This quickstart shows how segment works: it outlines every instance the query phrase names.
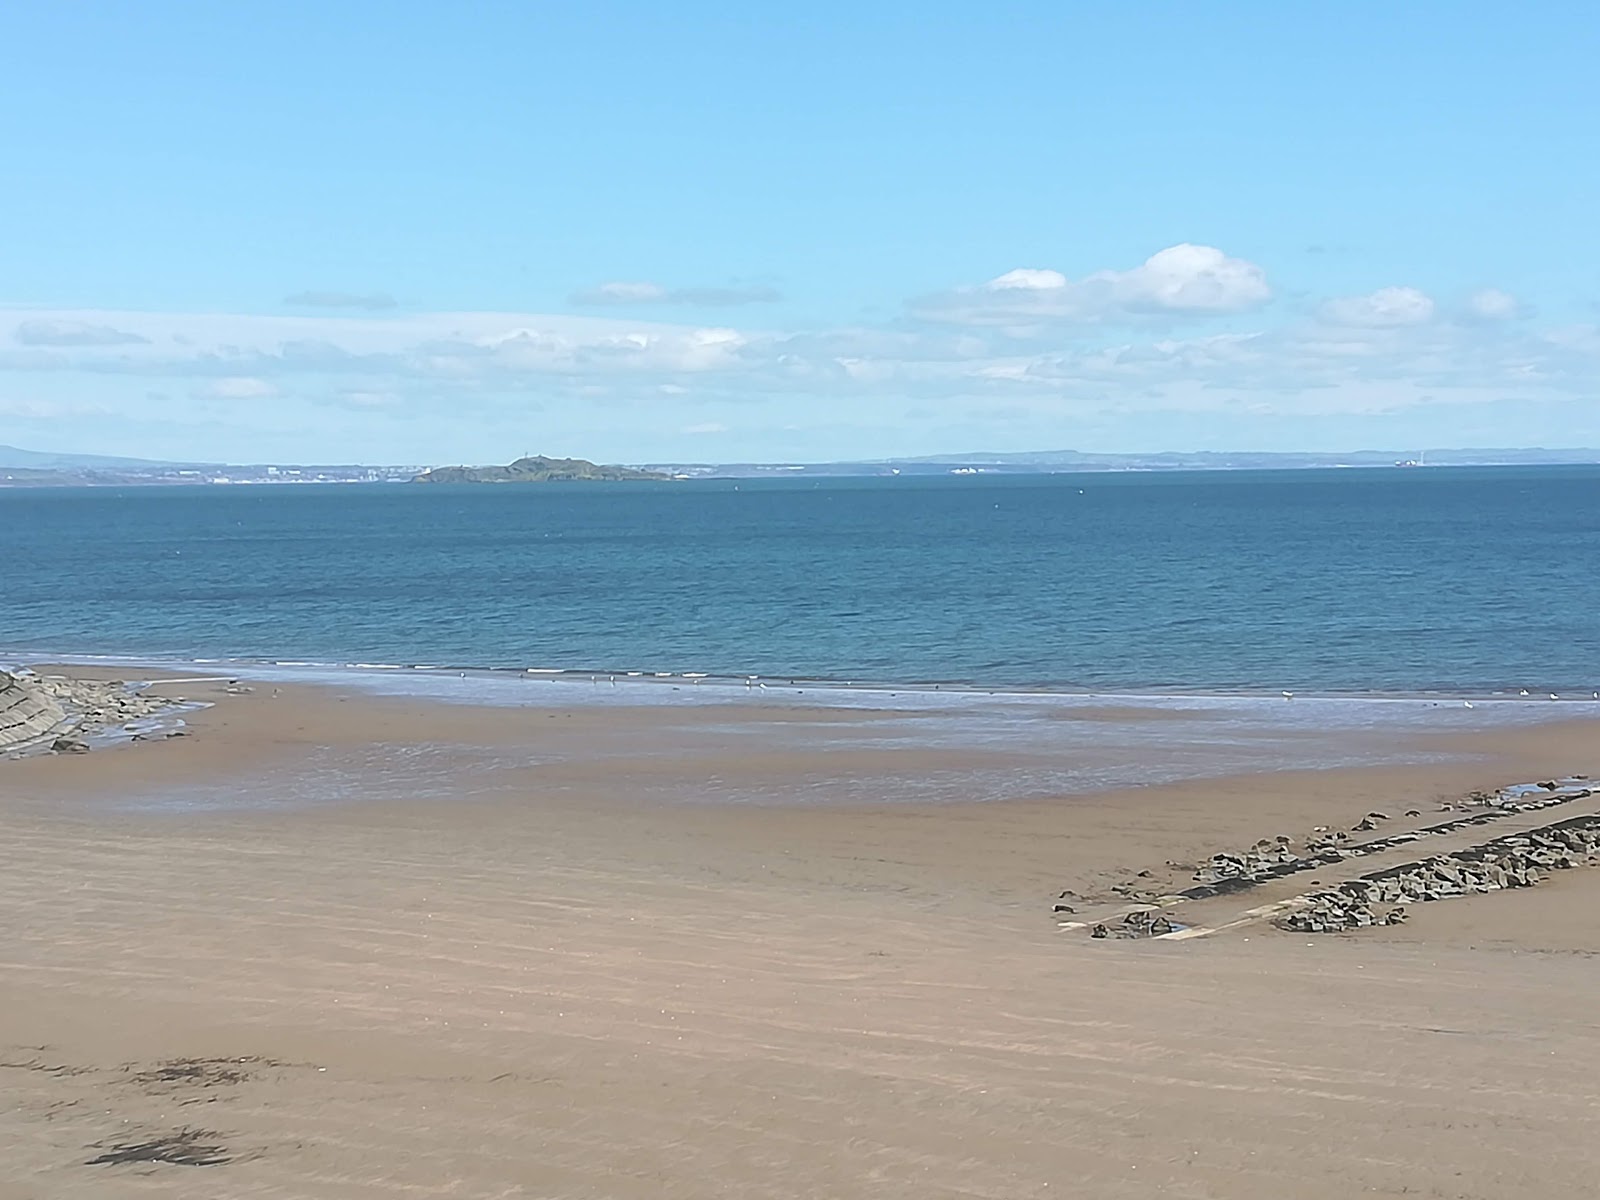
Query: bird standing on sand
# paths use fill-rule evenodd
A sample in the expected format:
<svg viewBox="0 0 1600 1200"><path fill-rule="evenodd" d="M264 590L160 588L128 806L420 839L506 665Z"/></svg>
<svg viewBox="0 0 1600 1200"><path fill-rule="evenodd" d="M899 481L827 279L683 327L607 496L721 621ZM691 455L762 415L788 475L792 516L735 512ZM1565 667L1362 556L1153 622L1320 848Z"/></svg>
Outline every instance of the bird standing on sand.
<svg viewBox="0 0 1600 1200"><path fill-rule="evenodd" d="M1287 700L1292 700L1294 697L1294 693L1289 691L1284 691L1280 694L1282 694L1283 698Z"/></svg>

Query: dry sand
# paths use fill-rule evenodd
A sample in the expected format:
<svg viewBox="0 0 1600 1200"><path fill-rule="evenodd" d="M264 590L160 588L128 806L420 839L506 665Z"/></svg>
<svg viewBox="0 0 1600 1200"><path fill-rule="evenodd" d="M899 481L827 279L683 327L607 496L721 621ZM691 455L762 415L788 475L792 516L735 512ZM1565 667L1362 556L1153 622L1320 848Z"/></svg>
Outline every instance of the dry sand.
<svg viewBox="0 0 1600 1200"><path fill-rule="evenodd" d="M187 683L178 690L217 699L185 740L0 764L0 1196L859 1197L1539 1197L1592 1196L1600 1173L1600 1027L1596 1020L1599 871L1566 871L1538 888L1425 905L1407 926L1315 939L1258 926L1193 941L1097 942L1058 930L1049 905L1062 887L1100 898L1149 869L1153 885L1182 880L1180 864L1267 837L1558 773L1600 774L1600 738L1586 722L1418 744L1418 757L1470 748L1472 761L1250 777L1016 803L792 807L641 803L641 780L716 778L759 794L814 775L948 767L947 754L840 745L837 710L744 710L745 729L684 740L717 724L717 713L669 708L539 712L434 706L289 687L238 696ZM297 794L335 768L393 774L397 746L428 748L399 766L420 782L334 803L130 808L128 798ZM94 1162L185 1131L196 1164ZM820 731L773 754L749 729L768 719Z"/></svg>

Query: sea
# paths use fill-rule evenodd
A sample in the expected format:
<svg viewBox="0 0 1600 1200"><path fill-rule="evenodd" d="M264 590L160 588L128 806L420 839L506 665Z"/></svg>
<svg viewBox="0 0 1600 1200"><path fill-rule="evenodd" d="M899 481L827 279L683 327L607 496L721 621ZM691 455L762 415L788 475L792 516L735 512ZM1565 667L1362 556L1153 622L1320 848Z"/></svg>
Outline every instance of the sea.
<svg viewBox="0 0 1600 1200"><path fill-rule="evenodd" d="M1050 797L1240 773L1457 759L1474 743L1428 739L1600 714L1600 468L1558 467L739 480L518 486L297 485L0 490L0 666L63 661L151 665L236 676L249 688L304 682L434 701L552 710L586 706L719 706L665 726L666 752L692 764L699 749L733 737L803 757L807 771L749 787L687 770L629 777L638 796L666 803L956 802ZM357 798L450 797L495 783L504 767L643 753L626 738L521 747L412 744L317 752L259 777L115 791L116 806L166 812L320 804ZM836 720L770 719L771 706L845 709ZM860 751L889 752L868 771ZM911 751L960 751L936 762Z"/></svg>
<svg viewBox="0 0 1600 1200"><path fill-rule="evenodd" d="M91 656L344 666L640 673L957 688L1146 693L1590 695L1600 687L1600 467L1378 469L687 481L674 483L427 487L399 485L0 489L0 656Z"/></svg>

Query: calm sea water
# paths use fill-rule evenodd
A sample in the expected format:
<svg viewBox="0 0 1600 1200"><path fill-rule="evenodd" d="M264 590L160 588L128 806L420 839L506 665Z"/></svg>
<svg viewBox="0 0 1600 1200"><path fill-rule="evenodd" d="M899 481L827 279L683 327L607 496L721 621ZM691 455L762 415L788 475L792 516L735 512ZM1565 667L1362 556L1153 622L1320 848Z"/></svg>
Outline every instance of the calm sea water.
<svg viewBox="0 0 1600 1200"><path fill-rule="evenodd" d="M389 487L0 490L0 652L661 671L1088 689L1331 692L1528 689L1588 694L1600 684L1600 468L1205 473L460 488Z"/></svg>

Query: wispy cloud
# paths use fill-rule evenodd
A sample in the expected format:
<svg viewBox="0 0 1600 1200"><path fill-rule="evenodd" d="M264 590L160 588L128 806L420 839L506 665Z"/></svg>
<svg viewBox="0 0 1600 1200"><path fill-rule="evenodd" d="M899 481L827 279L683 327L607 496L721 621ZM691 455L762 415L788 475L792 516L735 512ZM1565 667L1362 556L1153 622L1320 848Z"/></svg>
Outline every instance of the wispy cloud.
<svg viewBox="0 0 1600 1200"><path fill-rule="evenodd" d="M727 286L704 286L672 288L657 283L637 281L614 281L574 292L569 300L574 304L583 306L674 305L714 307L726 307L775 302L782 298L779 290L765 285Z"/></svg>
<svg viewBox="0 0 1600 1200"><path fill-rule="evenodd" d="M230 376L215 380L196 390L196 395L204 398L234 400L269 398L278 395L278 389L266 380L253 377Z"/></svg>
<svg viewBox="0 0 1600 1200"><path fill-rule="evenodd" d="M390 295L383 293L359 293L331 290L307 290L285 297L283 303L287 306L376 311L391 309L397 306L397 301Z"/></svg>
<svg viewBox="0 0 1600 1200"><path fill-rule="evenodd" d="M1325 303L1321 310L1323 318L1336 325L1377 329L1426 324L1434 318L1437 306L1431 297L1413 287L1392 286L1383 288L1366 295L1335 298Z"/></svg>
<svg viewBox="0 0 1600 1200"><path fill-rule="evenodd" d="M341 389L337 394L337 402L344 406L359 410L382 410L399 408L403 401L399 395L390 391L357 388Z"/></svg>
<svg viewBox="0 0 1600 1200"><path fill-rule="evenodd" d="M1524 308L1516 296L1497 288L1483 288L1468 297L1464 311L1470 319L1483 322L1496 322L1512 320L1524 315Z"/></svg>
<svg viewBox="0 0 1600 1200"><path fill-rule="evenodd" d="M1048 268L1023 268L913 307L937 318L786 331L650 317L617 306L604 313L163 313L82 309L0 309L0 406L39 416L66 402L108 403L148 421L209 421L290 438L321 424L342 432L405 426L407 438L467 436L462 431L500 429L521 437L530 413L575 440L624 427L643 440L709 438L735 454L765 428L771 445L785 444L788 427L897 428L908 410L952 425L981 418L1025 431L1078 428L1074 423L1181 413L1227 421L1269 414L1338 418L1457 409L1500 413L1509 402L1547 413L1572 414L1600 388L1600 326L1542 327L1521 299L1491 288L1444 303L1409 285L1266 308L1271 291L1262 268L1204 247L1174 247L1131 269L1098 271L1076 281ZM637 283L633 303L660 295ZM1221 330L1205 320L1229 315Z"/></svg>
<svg viewBox="0 0 1600 1200"><path fill-rule="evenodd" d="M105 325L98 325L79 321L55 319L23 320L15 329L13 335L15 341L26 346L97 347L145 344L146 338Z"/></svg>

